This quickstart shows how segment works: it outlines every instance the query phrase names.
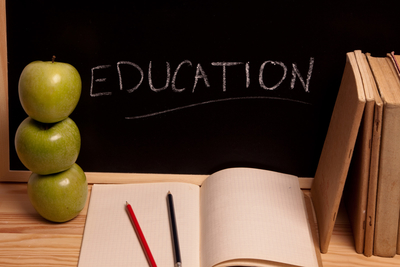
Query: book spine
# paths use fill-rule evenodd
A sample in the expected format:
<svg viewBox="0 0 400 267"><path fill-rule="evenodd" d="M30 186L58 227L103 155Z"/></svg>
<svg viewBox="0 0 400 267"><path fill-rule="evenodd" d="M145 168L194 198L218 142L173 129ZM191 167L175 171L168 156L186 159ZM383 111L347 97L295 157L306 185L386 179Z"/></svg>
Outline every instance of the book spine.
<svg viewBox="0 0 400 267"><path fill-rule="evenodd" d="M400 80L400 64L399 66L400 59L399 61L400 57L399 56L394 54L394 52L391 53L387 55L390 60L392 68L392 69L395 74L394 76L397 77L397 82L399 82ZM399 219L398 229L397 244L397 248L396 253L399 254L400 254L400 217Z"/></svg>
<svg viewBox="0 0 400 267"><path fill-rule="evenodd" d="M367 206L365 240L364 255L368 257L373 256L374 232L375 228L376 198L378 178L379 166L380 149L381 141L381 130L383 107L377 104L374 111L374 121L372 138L371 147L371 156L370 167L369 180L368 197Z"/></svg>
<svg viewBox="0 0 400 267"><path fill-rule="evenodd" d="M400 196L400 118L400 107L396 105L386 105L383 114L383 121L381 150L377 197L376 216L374 246L374 255L385 257L393 257L396 253L397 240L399 224Z"/></svg>

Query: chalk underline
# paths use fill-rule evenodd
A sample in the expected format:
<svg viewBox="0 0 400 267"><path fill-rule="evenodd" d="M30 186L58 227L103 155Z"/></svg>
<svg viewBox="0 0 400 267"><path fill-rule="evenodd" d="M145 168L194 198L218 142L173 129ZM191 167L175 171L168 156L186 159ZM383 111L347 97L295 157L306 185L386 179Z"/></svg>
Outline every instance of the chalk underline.
<svg viewBox="0 0 400 267"><path fill-rule="evenodd" d="M256 96L251 96L249 97L236 97L213 100L211 100L207 101L188 105L170 109L156 112L143 115L125 117L125 119L130 120L135 119L139 119L151 117L163 114L180 110L208 104L219 102L237 100L261 99L283 100L286 101L294 102L307 105L311 105L313 104L304 101L296 100L285 98L276 97Z"/></svg>

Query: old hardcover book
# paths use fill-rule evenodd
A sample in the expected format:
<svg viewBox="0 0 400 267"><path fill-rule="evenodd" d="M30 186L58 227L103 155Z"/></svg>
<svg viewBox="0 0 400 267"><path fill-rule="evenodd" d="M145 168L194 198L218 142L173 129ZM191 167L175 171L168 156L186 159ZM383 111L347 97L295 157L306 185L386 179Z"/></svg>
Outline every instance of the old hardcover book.
<svg viewBox="0 0 400 267"><path fill-rule="evenodd" d="M372 84L373 80L367 70L369 67L364 54L359 49L354 53L360 73L363 85L365 95L366 103L362 120L357 139L344 191L344 201L352 229L355 245L356 253L363 253L364 251L366 228L368 191L370 176L370 168L372 145L371 147L373 129L375 102L375 97Z"/></svg>
<svg viewBox="0 0 400 267"><path fill-rule="evenodd" d="M377 194L374 245L374 256L393 257L396 253L397 240L399 223L400 193L400 119L400 84L394 69L391 65L390 57L373 57L369 54L366 54L384 105L383 110L381 144L379 166Z"/></svg>
<svg viewBox="0 0 400 267"><path fill-rule="evenodd" d="M373 254L374 233L375 227L376 200L377 192L378 177L379 165L380 151L382 128L383 106L383 102L378 91L376 83L369 65L364 53L362 58L365 60L366 69L369 75L371 82L370 82L374 96L375 103L374 108L373 126L372 130L371 151L369 177L368 193L366 215L365 232L365 236L364 255L368 257L372 256Z"/></svg>
<svg viewBox="0 0 400 267"><path fill-rule="evenodd" d="M396 75L400 80L400 56L395 54L393 51L392 53L388 54L388 56L391 60L394 71L397 75ZM396 253L399 254L400 254L400 217L399 219L399 225L397 243L397 248Z"/></svg>
<svg viewBox="0 0 400 267"><path fill-rule="evenodd" d="M319 232L321 250L322 254L327 252L337 215L354 148L365 105L365 99L362 81L355 57L354 52L347 53L347 59L341 83L326 137L323 147L311 190L311 194L316 214Z"/></svg>

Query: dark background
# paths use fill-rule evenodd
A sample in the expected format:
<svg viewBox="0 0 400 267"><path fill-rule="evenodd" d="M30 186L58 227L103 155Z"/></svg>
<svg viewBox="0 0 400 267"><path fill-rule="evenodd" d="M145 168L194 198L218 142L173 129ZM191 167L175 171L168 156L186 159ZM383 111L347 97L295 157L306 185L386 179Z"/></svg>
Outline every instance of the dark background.
<svg viewBox="0 0 400 267"><path fill-rule="evenodd" d="M358 49L376 56L384 56L398 47L400 29L396 9L383 1L370 6L363 1L310 1L161 1L10 1L6 2L7 21L10 128L10 157L12 170L25 169L16 155L13 143L16 129L26 116L18 100L18 81L20 73L27 64L35 60L49 61L54 54L57 61L70 63L80 72L82 79L82 93L79 104L71 116L81 130L82 148L77 162L85 171L208 174L225 167L240 166L258 167L303 176L314 176L343 72L347 52ZM187 59L193 64L184 64L177 77L176 88L186 88L181 92L173 92L171 84L164 90L155 93L149 88L148 67L152 61L152 82L157 89L166 84L166 61L171 65L171 80L177 65ZM311 57L314 62L307 93L297 77L293 90L290 85L294 63L306 82ZM139 72L131 66L120 64L124 90L120 90L117 63L122 61L134 62L143 70L143 81L139 88L131 93L126 92L140 81ZM283 68L271 62L282 62L287 68L286 78L275 90L261 89L258 78L260 67L265 61L272 61L266 64L263 74L263 81L268 88L278 83L283 77ZM211 62L243 62L241 65L226 67L226 91L222 89L222 66L212 66ZM102 65L111 66L94 72L94 79L106 78L105 82L93 82L93 93L110 92L110 95L91 97L92 69ZM211 86L207 87L203 78L199 78L194 92L194 79L198 63L202 67ZM249 62L250 85L246 87L245 62ZM133 119L125 118L149 114L163 112L157 115Z"/></svg>

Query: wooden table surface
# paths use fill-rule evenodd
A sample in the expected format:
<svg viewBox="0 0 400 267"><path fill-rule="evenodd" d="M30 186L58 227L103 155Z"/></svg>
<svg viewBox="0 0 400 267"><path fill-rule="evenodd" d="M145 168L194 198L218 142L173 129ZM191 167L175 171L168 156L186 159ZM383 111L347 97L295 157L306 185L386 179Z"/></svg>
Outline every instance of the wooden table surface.
<svg viewBox="0 0 400 267"><path fill-rule="evenodd" d="M77 266L87 211L88 202L83 211L74 219L65 223L53 223L46 220L36 213L28 198L26 190L26 183L0 183L0 266L38 266L42 267L49 266ZM321 255L324 267L343 266L349 267L354 266L400 266L400 254L393 258L371 257L366 257L355 252L351 231L346 214L345 210L341 208L336 223L330 244L328 253ZM91 185L89 185L89 194L91 190Z"/></svg>

